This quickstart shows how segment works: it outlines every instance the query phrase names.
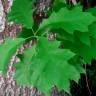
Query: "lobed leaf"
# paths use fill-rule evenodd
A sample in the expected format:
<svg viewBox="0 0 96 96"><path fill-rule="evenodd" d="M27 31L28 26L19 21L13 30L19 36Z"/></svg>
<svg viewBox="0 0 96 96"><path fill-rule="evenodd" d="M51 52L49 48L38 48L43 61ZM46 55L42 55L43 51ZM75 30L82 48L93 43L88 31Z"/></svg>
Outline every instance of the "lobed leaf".
<svg viewBox="0 0 96 96"><path fill-rule="evenodd" d="M28 49L24 52L23 59L20 63L15 65L16 71L15 78L18 84L23 85L27 85L31 86L32 85L36 87L43 92L48 93L52 86L52 85L56 85L59 89L63 89L68 92L69 92L70 80L73 80L78 81L79 77L80 77L80 73L84 72L83 71L77 69L79 68L80 69L80 68L82 69L81 65L78 65L78 67L74 65L76 64L72 64L68 62L71 58L75 56L75 54L69 50L67 49L58 49L59 43L58 41L53 41L49 42L46 38L42 37L43 38L39 38L38 43L33 47Z"/></svg>
<svg viewBox="0 0 96 96"><path fill-rule="evenodd" d="M86 64L91 64L91 60L94 59L96 59L96 50L95 52L96 48L96 39L92 38L90 38L90 46L81 42L78 38L79 37L76 37L74 42L72 42L68 40L63 40L64 46L65 48L69 49L73 52L79 56L84 60Z"/></svg>
<svg viewBox="0 0 96 96"><path fill-rule="evenodd" d="M67 32L71 34L73 34L75 30L82 32L87 32L88 30L88 26L94 22L95 20L96 22L96 18L89 13L87 12L82 12L82 8L80 7L76 7L71 10L66 9L68 8L63 8L59 11L57 12L53 12L51 16L47 19L45 20L41 23L39 28L40 30L46 28L46 27L50 29L56 29L60 28L65 30Z"/></svg>

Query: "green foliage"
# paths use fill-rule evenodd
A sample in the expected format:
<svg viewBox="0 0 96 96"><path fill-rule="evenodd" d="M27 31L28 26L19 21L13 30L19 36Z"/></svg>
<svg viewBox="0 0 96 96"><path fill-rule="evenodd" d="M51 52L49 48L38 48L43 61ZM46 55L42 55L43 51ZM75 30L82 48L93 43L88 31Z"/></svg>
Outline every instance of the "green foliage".
<svg viewBox="0 0 96 96"><path fill-rule="evenodd" d="M96 48L96 39L92 38L90 38L90 45L85 44L83 43L76 37L74 41L75 42L72 42L68 40L63 40L64 47L70 49L79 56L84 59L85 62L90 64L91 60L96 58L96 50L95 52Z"/></svg>
<svg viewBox="0 0 96 96"><path fill-rule="evenodd" d="M18 35L18 37L27 38L31 36L33 36L33 34L32 29L22 28L22 30Z"/></svg>
<svg viewBox="0 0 96 96"><path fill-rule="evenodd" d="M53 7L52 7L54 11L58 11L65 6L66 6L65 2L64 4L65 0L54 0Z"/></svg>
<svg viewBox="0 0 96 96"><path fill-rule="evenodd" d="M81 7L76 7L71 10L66 9L68 8L62 8L59 12L55 13L57 12L53 12L51 16L46 20L43 21L40 26L40 29L49 28L53 29L52 28L56 29L61 28L68 32L68 33L73 34L73 32L77 30L81 32L85 32L88 31L88 26L94 22L92 21L96 21L96 18L89 13L87 12L82 12L82 11Z"/></svg>
<svg viewBox="0 0 96 96"><path fill-rule="evenodd" d="M15 65L16 70L15 77L16 80L19 85L24 85L22 86L27 85L29 86L29 85L32 86L31 82L31 77L33 72L32 69L33 66L32 65L33 60L32 62L33 57L36 53L35 46L31 48L25 50L23 55L22 56L22 60L20 57L21 61L16 64ZM21 73L22 73L22 74L21 75ZM30 84L31 84L31 85L30 85Z"/></svg>
<svg viewBox="0 0 96 96"><path fill-rule="evenodd" d="M20 62L14 65L16 69L15 78L18 84L18 85L27 86L34 86L41 90L43 92L48 93L52 86L55 85L60 89L64 89L65 91L69 92L70 80L73 80L77 82L80 76L80 73L84 72L83 68L81 67L82 63L87 63L91 62L91 60L96 58L96 18L92 11L88 10L87 12L82 12L82 8L80 6L76 6L70 9L66 8L66 4L63 4L62 0L55 0L53 6L53 10L49 18L48 18L41 23L36 32L32 29L33 25L37 28L38 28L35 24L33 24L33 18L32 19L33 12L33 8L32 8L34 0L14 0L11 10L8 15L8 19L9 21L13 21L22 25L23 25L22 31L18 36L18 38L14 40L10 39L5 40L5 43L0 46L0 70L5 74L6 69L6 65L9 63L10 59L23 42L25 41L27 42L34 39L34 36L37 41L32 47L26 49L23 54L21 54L22 58L20 58ZM50 41L48 39L46 34L45 29L50 29L46 31L52 31L50 32L56 33L56 40ZM59 49L60 44L64 46L60 48ZM62 4L62 6L59 5Z"/></svg>
<svg viewBox="0 0 96 96"><path fill-rule="evenodd" d="M22 24L24 27L29 28L31 29L33 24L32 13L33 13L32 8L33 4L32 0L13 0L13 5L11 9L11 10L8 15L8 19L9 21L13 21L19 24Z"/></svg>
<svg viewBox="0 0 96 96"><path fill-rule="evenodd" d="M96 39L96 22L94 22L89 28L89 32L91 36L95 39Z"/></svg>
<svg viewBox="0 0 96 96"><path fill-rule="evenodd" d="M73 80L78 81L78 80L80 76L80 71L82 74L82 70L77 70L77 68L74 63L73 65L68 62L75 54L70 51L71 50L65 49L58 49L59 43L58 41L49 41L45 38L41 38L37 41L39 42L31 48L27 49L24 54L23 56L23 60L18 64L15 65L17 70L16 73L16 80L18 84L23 85L33 85L38 88L43 92L48 92L52 86L53 84L57 85L59 89L63 89L67 91L69 91L69 80ZM63 73L63 77L62 75Z"/></svg>
<svg viewBox="0 0 96 96"><path fill-rule="evenodd" d="M0 70L3 74L4 75L6 70L6 66L9 62L11 58L13 55L13 53L14 55L17 49L17 48L21 47L20 46L24 41L24 39L23 38L19 38L12 40L14 39L7 38L9 39L6 39L4 44L0 45L0 55L1 53L0 58Z"/></svg>
<svg viewBox="0 0 96 96"><path fill-rule="evenodd" d="M96 6L95 8L91 8L87 10L89 12L95 16L96 16Z"/></svg>

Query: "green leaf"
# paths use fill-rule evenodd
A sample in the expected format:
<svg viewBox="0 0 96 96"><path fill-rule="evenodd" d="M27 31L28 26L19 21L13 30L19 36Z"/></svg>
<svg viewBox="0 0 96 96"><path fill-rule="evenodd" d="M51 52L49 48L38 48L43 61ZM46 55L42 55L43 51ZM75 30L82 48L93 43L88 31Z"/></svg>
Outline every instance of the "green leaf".
<svg viewBox="0 0 96 96"><path fill-rule="evenodd" d="M52 30L50 31L54 33L55 31L56 35L56 39L60 41L68 40L69 41L74 42L75 40L75 36L76 34L78 38L82 43L87 45L90 46L90 36L91 36L89 32L82 32L76 31L74 34L74 35L68 33L61 29L55 29L57 30ZM78 41L77 42L78 44Z"/></svg>
<svg viewBox="0 0 96 96"><path fill-rule="evenodd" d="M32 63L32 59L33 57L36 54L35 46L33 46L32 48L27 49L24 51L24 54L22 55L22 59L21 59L22 61L14 65L16 69L16 72L15 72L15 78L17 83L21 85L26 86L26 85L29 86L29 85L32 86L32 84L31 84L31 77L33 72L32 70L32 66L31 63ZM31 85L30 84L31 84Z"/></svg>
<svg viewBox="0 0 96 96"><path fill-rule="evenodd" d="M68 8L63 8L59 11L57 13L53 12L51 16L47 19L43 21L40 25L39 30L46 28L46 27L50 29L56 29L61 28L68 32L68 33L73 34L73 32L77 30L81 32L85 32L88 31L88 26L94 22L95 20L96 22L96 18L89 13L87 12L82 12L82 8L80 7L76 7L71 10L66 9Z"/></svg>
<svg viewBox="0 0 96 96"><path fill-rule="evenodd" d="M11 10L8 15L8 19L9 21L13 21L17 23L22 24L24 27L29 28L31 29L33 24L32 13L32 2L33 4L32 0L15 0L13 1L13 5L11 9Z"/></svg>
<svg viewBox="0 0 96 96"><path fill-rule="evenodd" d="M90 42L91 40L91 46L86 45L81 43L80 42L76 43L76 50L75 50L78 55L79 53L79 56L83 57L84 61L87 63L91 64L91 60L94 59L96 59L96 50L95 52L96 48L96 40L93 38L91 38ZM92 39L93 39L93 40L92 41Z"/></svg>
<svg viewBox="0 0 96 96"><path fill-rule="evenodd" d="M24 53L24 58L20 63L15 65L16 71L15 78L18 84L23 85L31 86L32 85L36 87L43 92L48 93L52 86L55 85L60 89L64 89L65 91L69 92L70 80L73 80L78 81L78 80L80 76L80 72L81 74L82 70L78 70L79 66L81 69L81 67L82 66L78 65L78 69L75 65L76 64L71 64L68 62L75 54L69 50L67 49L58 49L59 43L58 41L49 41L45 38L41 37L43 38L39 38L38 42L34 47L27 49Z"/></svg>
<svg viewBox="0 0 96 96"><path fill-rule="evenodd" d="M75 36L76 35L68 34L70 33L63 31L65 30L57 29L56 30L52 30L50 31L54 33L55 31L57 39L61 41L66 40L68 40L74 42ZM82 32L76 31L75 33L80 41L85 44L89 46L90 46L90 36L91 36L89 32ZM77 41L77 43L78 43L78 42Z"/></svg>
<svg viewBox="0 0 96 96"><path fill-rule="evenodd" d="M18 35L18 37L23 38L27 38L31 36L33 36L33 34L32 29L22 28L22 30Z"/></svg>
<svg viewBox="0 0 96 96"><path fill-rule="evenodd" d="M90 36L89 32L83 32L85 33L80 32L76 32L76 34L79 39L82 43L87 45L90 46ZM77 41L77 43L78 43L78 42Z"/></svg>
<svg viewBox="0 0 96 96"><path fill-rule="evenodd" d="M56 29L49 31L54 34L56 34L56 39L60 41L63 41L63 38L65 40L74 41L74 35L70 34L62 29Z"/></svg>
<svg viewBox="0 0 96 96"><path fill-rule="evenodd" d="M66 6L65 3L67 1L63 0L54 0L53 6L52 6L54 11L57 11L61 9L61 8Z"/></svg>
<svg viewBox="0 0 96 96"><path fill-rule="evenodd" d="M86 10L95 16L96 16L96 7L94 8L88 8L90 9Z"/></svg>
<svg viewBox="0 0 96 96"><path fill-rule="evenodd" d="M0 55L1 53L0 58L0 70L3 74L4 76L6 68L8 66L6 66L9 62L13 54L16 52L17 48L19 48L22 43L23 43L24 39L20 38L14 39L15 40L9 38L7 39L6 39L4 44L0 45Z"/></svg>
<svg viewBox="0 0 96 96"><path fill-rule="evenodd" d="M91 64L91 60L94 59L96 59L96 50L95 52L96 48L96 39L95 39L91 37L90 40L90 46L86 44L82 43L78 37L76 37L74 41L75 42L72 42L68 40L64 40L63 39L64 47L69 49L73 52L79 56L83 58L83 59L86 63L87 65L87 63L90 64Z"/></svg>
<svg viewBox="0 0 96 96"><path fill-rule="evenodd" d="M90 36L91 36L96 39L96 22L95 22L89 26L89 30Z"/></svg>

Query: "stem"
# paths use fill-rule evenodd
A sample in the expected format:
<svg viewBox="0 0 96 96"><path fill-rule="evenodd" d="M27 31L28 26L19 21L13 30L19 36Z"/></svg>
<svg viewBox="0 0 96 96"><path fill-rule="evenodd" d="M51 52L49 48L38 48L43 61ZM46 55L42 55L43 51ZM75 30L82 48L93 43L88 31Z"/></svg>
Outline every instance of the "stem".
<svg viewBox="0 0 96 96"><path fill-rule="evenodd" d="M35 37L35 33L32 27L33 36L34 35Z"/></svg>
<svg viewBox="0 0 96 96"><path fill-rule="evenodd" d="M90 89L88 79L87 75L87 71L86 64L85 65L85 69L86 73L85 71L85 77L87 86L90 96L91 96L92 93Z"/></svg>

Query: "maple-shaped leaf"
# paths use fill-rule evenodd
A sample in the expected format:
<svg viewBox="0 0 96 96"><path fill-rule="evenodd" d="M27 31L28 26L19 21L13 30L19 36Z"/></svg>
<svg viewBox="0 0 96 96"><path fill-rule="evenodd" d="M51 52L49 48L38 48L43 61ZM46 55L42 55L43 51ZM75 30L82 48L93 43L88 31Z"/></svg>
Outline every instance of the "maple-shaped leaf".
<svg viewBox="0 0 96 96"><path fill-rule="evenodd" d="M15 78L18 84L26 86L26 85L33 86L37 87L37 88L43 92L47 93L51 89L53 85L56 85L59 89L63 89L68 92L69 91L70 81L71 80L79 81L78 80L80 76L80 73L84 72L81 70L78 70L78 68L81 69L80 68L82 69L80 65L76 66L75 65L77 64L71 64L68 62L71 58L75 56L75 54L69 50L67 49L61 49L58 47L60 43L57 41L48 41L46 38L42 37L40 39L39 37L38 43L31 48L28 49L24 52L22 60L17 64L15 64L16 71L15 76Z"/></svg>
<svg viewBox="0 0 96 96"><path fill-rule="evenodd" d="M22 25L27 28L30 28L31 29L33 24L32 13L33 13L32 10L33 1L31 0L14 0L13 3L11 10L8 15L8 20L11 21L15 21L13 22L18 23Z"/></svg>
<svg viewBox="0 0 96 96"><path fill-rule="evenodd" d="M8 66L6 66L9 62L11 58L15 53L17 49L17 47L18 49L23 42L25 40L21 38L14 39L14 40L10 38L9 38L5 40L5 43L0 45L0 70L3 74L4 75L6 71L6 67Z"/></svg>
<svg viewBox="0 0 96 96"><path fill-rule="evenodd" d="M83 32L87 32L88 30L88 26L94 22L95 20L96 22L96 18L94 16L93 17L91 13L86 12L82 12L82 8L80 7L76 7L71 10L66 9L68 8L63 8L61 9L57 12L53 12L49 18L44 20L40 25L39 30L41 30L47 27L47 28L52 29L56 29L61 28L68 32L68 33L73 34L73 32L77 30L78 31Z"/></svg>
<svg viewBox="0 0 96 96"><path fill-rule="evenodd" d="M95 40L92 36L90 39L90 47L88 44L84 44L83 41L82 43L78 37L76 37L74 42L72 42L68 40L63 40L64 47L71 50L73 52L82 58L86 64L91 64L92 59L96 59L96 50L95 52L96 48L96 38Z"/></svg>
<svg viewBox="0 0 96 96"><path fill-rule="evenodd" d="M91 62L93 59L96 59L96 51L95 50L96 50L96 39L93 38L90 38L90 44L91 46L85 45L85 44L83 44L79 40L78 43L75 43L76 44L76 50L75 50L77 54L79 54L80 56L83 57L84 60L87 63L91 64ZM76 42L77 42L77 41Z"/></svg>

